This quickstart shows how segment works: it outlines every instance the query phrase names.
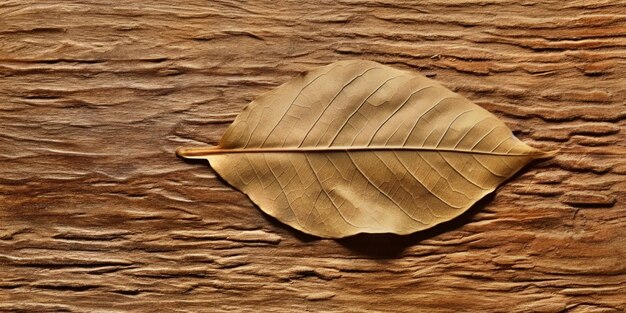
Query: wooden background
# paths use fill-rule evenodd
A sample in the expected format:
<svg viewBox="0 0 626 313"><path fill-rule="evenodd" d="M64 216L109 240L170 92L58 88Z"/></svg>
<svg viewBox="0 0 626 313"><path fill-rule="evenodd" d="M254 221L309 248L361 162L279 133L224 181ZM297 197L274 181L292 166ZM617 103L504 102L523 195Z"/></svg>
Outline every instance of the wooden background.
<svg viewBox="0 0 626 313"><path fill-rule="evenodd" d="M570 1L444 0L414 1L371 0L309 1L35 1L0 1L0 310L12 312L229 312L624 312L626 308L626 16L626 2L609 0ZM204 162L186 163L173 155L179 145L215 144L241 108L258 95L306 69L338 60L364 58L403 68L412 68L437 80L502 118L522 139L539 148L563 150L556 158L532 165L458 219L425 232L409 236L358 236L342 240L321 240L296 232L260 212L243 194L227 186Z"/></svg>

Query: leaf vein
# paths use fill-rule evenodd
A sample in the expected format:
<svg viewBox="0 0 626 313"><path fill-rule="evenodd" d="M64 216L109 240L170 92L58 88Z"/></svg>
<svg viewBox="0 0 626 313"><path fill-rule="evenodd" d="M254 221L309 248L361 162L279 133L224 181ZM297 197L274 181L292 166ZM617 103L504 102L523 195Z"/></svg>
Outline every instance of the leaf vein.
<svg viewBox="0 0 626 313"><path fill-rule="evenodd" d="M405 76L404 74L402 75L398 75L388 79L385 81L364 99L360 104L346 119L344 123L338 130L331 141L329 145L329 147L333 145L334 142L337 138L339 134L340 134L351 119L360 109L370 98L372 96L388 83L390 81L400 77Z"/></svg>
<svg viewBox="0 0 626 313"><path fill-rule="evenodd" d="M301 147L308 137L310 133L315 127L324 114L342 92L359 78L362 77L369 72L375 69L381 69L378 67L371 67L364 71L360 74L351 79L348 83L344 84L342 87L325 107L319 115L315 121L309 129L303 138L299 146L300 147ZM319 144L319 139L318 142Z"/></svg>
<svg viewBox="0 0 626 313"><path fill-rule="evenodd" d="M428 109L419 116L409 132L408 133L402 145L405 146L412 133L414 132L420 120L427 114L432 110L438 106L439 104L445 100L455 98L459 98L459 96L455 95L453 96L447 96L443 98L438 101Z"/></svg>
<svg viewBox="0 0 626 313"><path fill-rule="evenodd" d="M309 167L313 173L320 187L325 194L331 202L336 210L337 212L346 223L354 227L359 228L363 228L352 223L345 217L341 211L337 206L333 199L323 185L309 158L307 154L303 154L306 160Z"/></svg>
<svg viewBox="0 0 626 313"><path fill-rule="evenodd" d="M401 210L406 216L415 221L422 224L427 225L427 223L425 223L417 219L411 215L384 191L381 189L374 183L371 180L360 168L356 162L354 160L350 153L347 153L347 154L351 160L358 172L365 178L368 183L369 184L375 188Z"/></svg>
<svg viewBox="0 0 626 313"><path fill-rule="evenodd" d="M286 109L278 121L270 131L262 143L261 146L262 148L266 143L267 139L271 137L271 135L276 129L289 111L291 107L304 91L306 89L310 86L316 81L322 77L326 76L328 74L338 67L339 66L333 66L326 72L317 76L304 86L297 94L288 106L286 106Z"/></svg>

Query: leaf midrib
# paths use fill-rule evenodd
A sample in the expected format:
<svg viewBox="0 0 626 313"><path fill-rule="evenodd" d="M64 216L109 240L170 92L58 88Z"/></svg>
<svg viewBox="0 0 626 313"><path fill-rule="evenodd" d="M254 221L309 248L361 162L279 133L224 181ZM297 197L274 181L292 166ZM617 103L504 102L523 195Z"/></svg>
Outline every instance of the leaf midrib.
<svg viewBox="0 0 626 313"><path fill-rule="evenodd" d="M544 152L534 153L513 153L462 149L434 147L418 147L396 146L361 146L339 147L290 147L268 148L248 148L226 149L216 146L210 147L185 148L176 151L179 156L190 158L194 157L199 158L211 155L247 153L318 153L341 152L374 151L421 151L444 152L475 154L499 156L535 156L539 157L548 155Z"/></svg>

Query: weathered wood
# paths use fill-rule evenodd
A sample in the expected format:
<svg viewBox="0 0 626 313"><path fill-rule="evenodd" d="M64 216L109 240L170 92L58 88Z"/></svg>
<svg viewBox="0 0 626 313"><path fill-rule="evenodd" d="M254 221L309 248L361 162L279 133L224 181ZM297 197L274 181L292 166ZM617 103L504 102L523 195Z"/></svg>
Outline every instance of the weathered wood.
<svg viewBox="0 0 626 313"><path fill-rule="evenodd" d="M626 4L622 1L499 1L477 0L425 2L349 0L336 2L216 1L132 1L113 4L103 1L2 1L0 12L0 311L61 311L292 312L298 310L336 312L487 312L621 312L626 310L626 133ZM363 58L421 71L501 117L523 140L543 149L563 149L555 159L534 164L460 218L429 231L411 236L359 236L340 241L315 239L292 230L262 214L244 195L227 186L204 162L188 163L174 157L175 147L197 143L215 144L233 118L251 99L310 67L348 58Z"/></svg>

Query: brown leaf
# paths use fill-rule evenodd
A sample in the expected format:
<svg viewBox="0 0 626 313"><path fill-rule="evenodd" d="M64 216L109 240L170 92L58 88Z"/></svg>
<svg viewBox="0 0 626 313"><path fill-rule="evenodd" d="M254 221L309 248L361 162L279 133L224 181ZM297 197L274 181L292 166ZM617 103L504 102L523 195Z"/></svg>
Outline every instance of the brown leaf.
<svg viewBox="0 0 626 313"><path fill-rule="evenodd" d="M181 148L176 152L182 157L208 159L212 167L228 182L245 193L266 213L303 232L323 237L338 238L361 233L386 233L407 234L426 229L458 216L532 160L550 155L520 142L505 124L492 114L432 80L415 73L396 69L369 61L341 61L310 71L263 95L249 104L230 126L217 147L201 148Z"/></svg>

